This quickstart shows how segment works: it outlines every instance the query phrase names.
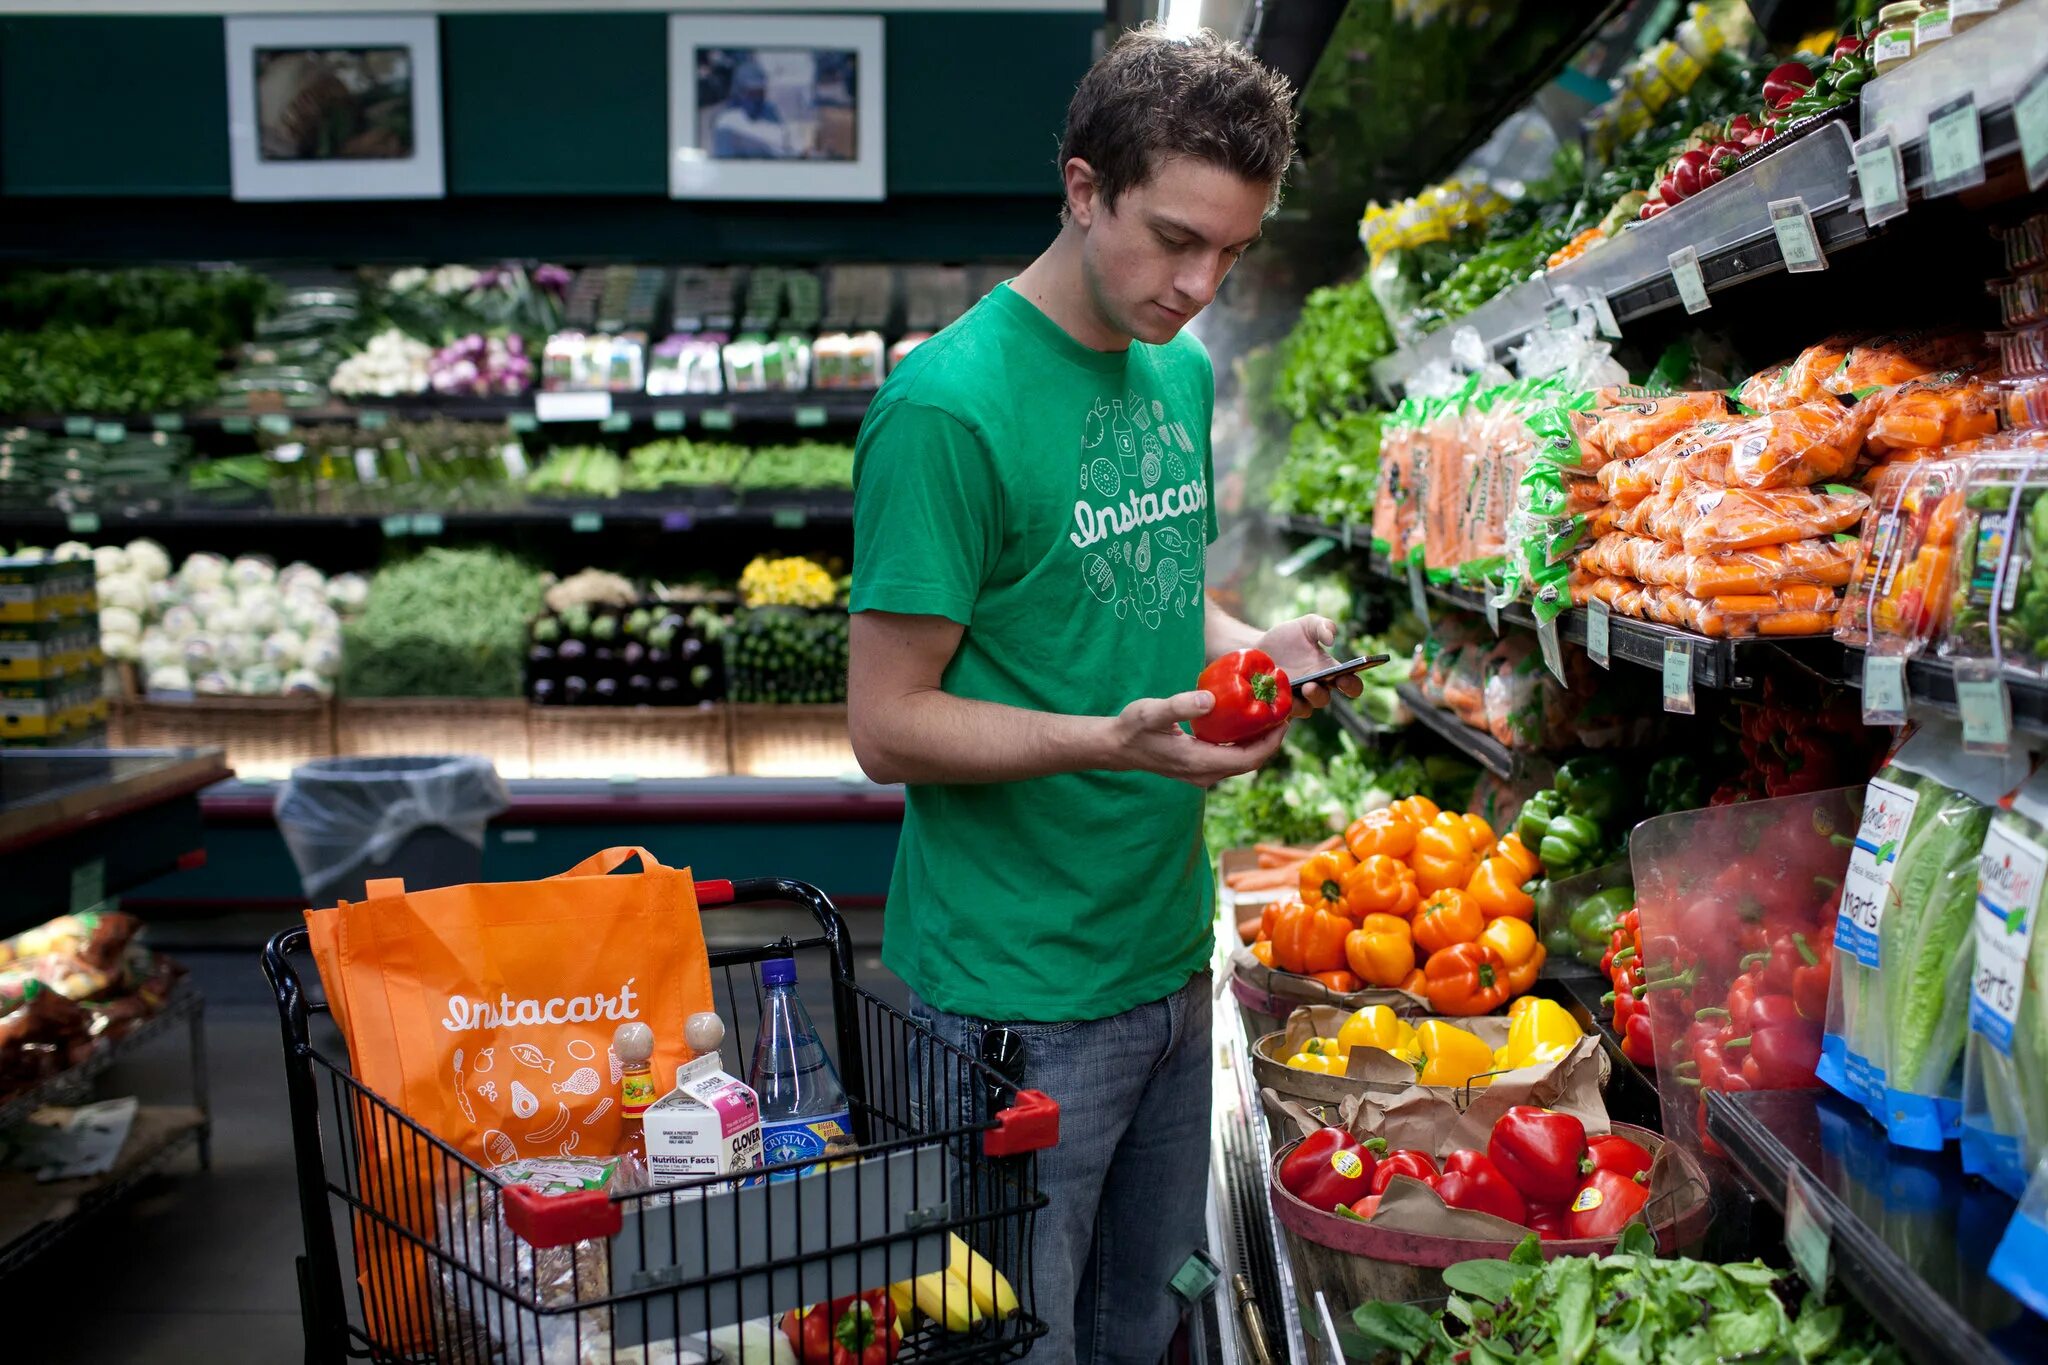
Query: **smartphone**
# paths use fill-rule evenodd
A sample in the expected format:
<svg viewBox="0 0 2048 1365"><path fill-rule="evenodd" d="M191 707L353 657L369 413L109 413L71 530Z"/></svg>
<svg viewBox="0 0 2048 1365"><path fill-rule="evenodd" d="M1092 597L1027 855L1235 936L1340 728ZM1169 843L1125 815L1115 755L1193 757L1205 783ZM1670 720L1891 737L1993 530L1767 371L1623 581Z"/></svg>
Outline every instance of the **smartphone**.
<svg viewBox="0 0 2048 1365"><path fill-rule="evenodd" d="M1324 683L1388 663L1391 656L1383 655L1357 657L1343 662L1334 662L1328 666L1290 680L1291 690L1298 694L1305 685L1312 683Z"/></svg>

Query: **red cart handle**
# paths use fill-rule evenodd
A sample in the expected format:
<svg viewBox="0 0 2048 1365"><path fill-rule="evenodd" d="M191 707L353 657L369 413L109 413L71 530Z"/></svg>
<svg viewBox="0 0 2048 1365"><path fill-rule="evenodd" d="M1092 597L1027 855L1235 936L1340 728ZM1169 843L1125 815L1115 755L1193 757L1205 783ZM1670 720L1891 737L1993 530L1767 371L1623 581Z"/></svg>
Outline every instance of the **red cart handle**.
<svg viewBox="0 0 2048 1365"><path fill-rule="evenodd" d="M504 1221L518 1237L535 1248L552 1248L581 1241L605 1239L618 1234L622 1226L622 1207L601 1191L592 1190L546 1195L526 1185L514 1184L503 1189Z"/></svg>
<svg viewBox="0 0 2048 1365"><path fill-rule="evenodd" d="M985 1134L984 1145L986 1154L996 1157L1012 1156L1057 1145L1059 1138L1059 1105L1042 1091L1026 1089L1018 1091L1015 1104L995 1114L997 1128Z"/></svg>

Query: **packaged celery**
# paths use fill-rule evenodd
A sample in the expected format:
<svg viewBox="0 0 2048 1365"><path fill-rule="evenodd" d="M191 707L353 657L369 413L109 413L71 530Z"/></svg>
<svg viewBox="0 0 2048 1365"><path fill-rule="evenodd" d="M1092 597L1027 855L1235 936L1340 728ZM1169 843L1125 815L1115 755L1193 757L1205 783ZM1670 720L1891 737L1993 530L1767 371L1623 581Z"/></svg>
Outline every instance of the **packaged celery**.
<svg viewBox="0 0 2048 1365"><path fill-rule="evenodd" d="M1963 1167L2017 1198L2023 1196L2028 1172L2048 1145L2048 998L2043 995L2048 939L2035 938L2044 882L2048 880L2048 771L2030 778L2007 809L1994 816L1978 862L1974 941L1961 1141Z"/></svg>
<svg viewBox="0 0 2048 1365"><path fill-rule="evenodd" d="M1959 723L1943 719L1917 727L1869 786L1837 913L1834 977L1819 1073L1823 1082L1864 1105L1898 1145L1935 1151L1960 1130L1960 1050L1967 1029L1971 954L1967 939L1976 898L1976 862L1995 802L2018 787L2029 771L2025 759L1963 753Z"/></svg>

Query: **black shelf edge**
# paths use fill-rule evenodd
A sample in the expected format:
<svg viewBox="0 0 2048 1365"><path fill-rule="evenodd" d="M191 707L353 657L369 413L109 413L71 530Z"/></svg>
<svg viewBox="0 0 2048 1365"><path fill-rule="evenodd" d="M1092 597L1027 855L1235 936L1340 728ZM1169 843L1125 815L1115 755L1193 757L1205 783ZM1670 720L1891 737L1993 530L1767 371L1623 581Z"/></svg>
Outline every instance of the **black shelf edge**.
<svg viewBox="0 0 2048 1365"><path fill-rule="evenodd" d="M1987 1336L1925 1278L1835 1190L1833 1179L1852 1181L1878 1198L1895 1182L1887 1167L1896 1162L1905 1184L1939 1189L1942 1206L1918 1211L1917 1223L1929 1216L1956 1218L1959 1249L1987 1259L1997 1238L1986 1213L1993 1204L2003 1212L1994 1229L2000 1234L2015 1204L2009 1198L1963 1175L1954 1146L1937 1155L1891 1148L1858 1107L1823 1089L1711 1093L1706 1096L1707 1128L1744 1184L1782 1215L1786 1207L1789 1181L1797 1180L1804 1203L1827 1233L1835 1277L1884 1328L1910 1360L1974 1365L2003 1359L2039 1360L2048 1340L2048 1323L2022 1309L2019 1319ZM1823 1114L1847 1131L1868 1139L1859 1152L1823 1155L1818 1168L1798 1155L1791 1143L1819 1145ZM1986 1209L1973 1216L1961 1212L1964 1200L1988 1200ZM1969 1293L1979 1299L1995 1285L1971 1284ZM1901 1231L1902 1238L1929 1235L1921 1228Z"/></svg>
<svg viewBox="0 0 2048 1365"><path fill-rule="evenodd" d="M1919 657L1909 660L1906 675L1909 706L1934 709L1952 717L1959 715L1953 665L1944 659ZM2048 679L2028 677L2007 672L2004 677L2011 703L2011 723L2016 731L2048 737ZM1843 647L1842 679L1848 686L1861 690L1866 650L1854 647Z"/></svg>
<svg viewBox="0 0 2048 1365"><path fill-rule="evenodd" d="M72 1102L82 1095L92 1079L105 1072L118 1060L200 1014L205 1003L202 994L185 979L176 986L161 1008L118 1038L101 1046L83 1063L0 1101L0 1131L9 1128L42 1106Z"/></svg>
<svg viewBox="0 0 2048 1365"><path fill-rule="evenodd" d="M37 1224L11 1243L0 1247L0 1280L17 1271L127 1197L158 1172L186 1146L202 1145L210 1130L210 1121L202 1115L198 1120L166 1136L136 1154L118 1173L111 1173L81 1195L74 1210L63 1217Z"/></svg>
<svg viewBox="0 0 2048 1365"><path fill-rule="evenodd" d="M1522 773L1524 765L1520 757L1492 736L1465 724L1461 719L1429 701L1413 683L1401 683L1396 686L1396 693L1421 724L1496 776L1506 781L1513 781Z"/></svg>
<svg viewBox="0 0 2048 1365"><path fill-rule="evenodd" d="M245 423L257 428L267 419L283 418L294 427L360 423L364 413L375 413L387 420L507 422L532 419L540 430L556 427L586 428L599 425L604 418L538 420L535 393L516 397L446 397L411 395L365 399L352 403L259 412L211 409L163 413L189 432L214 432ZM702 431L705 413L719 413L735 424L791 425L800 427L857 424L865 417L875 391L810 390L773 393L662 395L612 394L611 415L636 427L654 423L661 414L677 414ZM38 431L63 431L68 420L89 418L95 424L121 425L136 433L152 430L159 413L123 413L0 415L0 429L23 428Z"/></svg>
<svg viewBox="0 0 2048 1365"><path fill-rule="evenodd" d="M592 501L496 510L437 510L428 508L326 513L281 512L265 508L180 508L161 510L113 508L88 512L0 509L0 529L85 535L146 532L152 529L306 531L378 531L388 536L423 536L508 529L557 529L592 533L612 524L653 525L677 533L708 524L761 525L794 530L813 523L841 526L852 524L851 494L821 499L815 491L793 491L784 498L765 493L747 501L713 504Z"/></svg>
<svg viewBox="0 0 2048 1365"><path fill-rule="evenodd" d="M1393 733L1393 728L1381 726L1358 710L1351 700L1341 694L1332 693L1327 709L1338 725L1362 744L1372 745L1388 734Z"/></svg>

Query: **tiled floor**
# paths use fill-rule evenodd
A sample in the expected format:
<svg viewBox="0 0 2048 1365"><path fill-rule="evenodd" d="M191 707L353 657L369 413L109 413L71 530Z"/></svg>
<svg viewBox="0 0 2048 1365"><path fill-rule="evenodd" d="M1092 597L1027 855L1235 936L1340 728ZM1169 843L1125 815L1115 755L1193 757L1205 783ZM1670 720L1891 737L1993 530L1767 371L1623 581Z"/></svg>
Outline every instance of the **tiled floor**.
<svg viewBox="0 0 2048 1365"><path fill-rule="evenodd" d="M156 937L177 943L206 999L206 1044L214 1121L211 1171L201 1173L187 1155L127 1204L109 1211L29 1269L0 1284L0 1304L8 1305L0 1359L102 1365L274 1365L303 1358L294 1261L302 1248L278 1017L256 962L260 925L242 919L221 925L166 925ZM101 1093L182 1102L188 1077L182 1040L154 1044L107 1075ZM707 913L707 937L719 944L768 941L802 926L764 912ZM878 915L852 916L859 980L900 1006L902 988L882 970L873 948L879 937ZM824 994L805 990L813 1014L829 1009Z"/></svg>

